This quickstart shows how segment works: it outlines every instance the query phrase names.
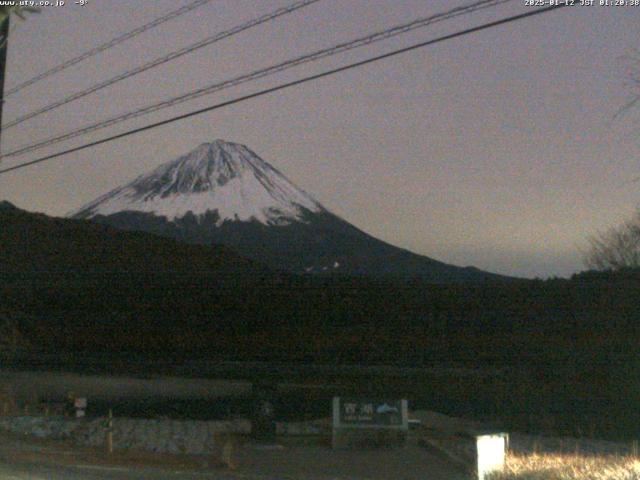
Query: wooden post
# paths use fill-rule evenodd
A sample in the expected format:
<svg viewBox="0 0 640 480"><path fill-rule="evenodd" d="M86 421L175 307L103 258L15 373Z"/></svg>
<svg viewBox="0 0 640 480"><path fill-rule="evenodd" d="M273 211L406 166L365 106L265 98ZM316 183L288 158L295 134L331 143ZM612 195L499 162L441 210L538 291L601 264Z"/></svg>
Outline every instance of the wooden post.
<svg viewBox="0 0 640 480"><path fill-rule="evenodd" d="M106 439L106 444L107 452L110 456L113 452L113 416L112 409L109 409L107 424Z"/></svg>
<svg viewBox="0 0 640 480"><path fill-rule="evenodd" d="M236 453L238 441L234 434L228 434L223 437L223 444L221 457L224 465L231 470L237 469Z"/></svg>

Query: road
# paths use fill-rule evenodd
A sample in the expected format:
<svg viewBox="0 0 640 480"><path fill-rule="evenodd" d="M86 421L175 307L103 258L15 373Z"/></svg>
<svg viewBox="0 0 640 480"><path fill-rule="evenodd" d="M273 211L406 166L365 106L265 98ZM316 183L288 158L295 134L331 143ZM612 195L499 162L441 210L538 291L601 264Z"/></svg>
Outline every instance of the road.
<svg viewBox="0 0 640 480"><path fill-rule="evenodd" d="M413 471L409 465L407 470L397 464L392 472L387 468L375 473L371 471L363 476L356 472L350 473L351 467L344 465L342 475L337 476L334 467L323 473L322 467L313 470L297 469L293 472L272 472L263 475L251 472L239 472L227 473L223 471L187 471L133 467L114 467L82 464L74 465L51 464L38 462L10 461L6 463L0 460L0 479L5 480L163 480L194 480L198 479L225 480L334 480L347 479L351 480L396 479L396 478L438 480L458 480L469 478L456 471L451 470L440 461L436 461L427 468L423 465L422 471Z"/></svg>
<svg viewBox="0 0 640 480"><path fill-rule="evenodd" d="M59 443L46 443L0 434L0 480L197 480L393 480L401 478L407 480L461 480L469 478L447 462L414 445L395 449L333 450L327 447L304 445L273 448L245 446L238 453L237 461L240 466L235 472L219 466L209 467L205 465L206 458L185 457L153 454L120 452L106 457L104 452L93 449L79 449Z"/></svg>

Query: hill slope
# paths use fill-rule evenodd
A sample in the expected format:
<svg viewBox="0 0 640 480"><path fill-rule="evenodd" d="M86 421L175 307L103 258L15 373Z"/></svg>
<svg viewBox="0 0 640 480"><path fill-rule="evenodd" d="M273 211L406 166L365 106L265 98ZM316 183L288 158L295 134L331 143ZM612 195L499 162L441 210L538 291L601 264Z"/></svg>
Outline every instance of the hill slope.
<svg viewBox="0 0 640 480"><path fill-rule="evenodd" d="M217 140L210 144L204 144L177 160L166 163L147 174L98 198L73 214L74 218L89 219L126 230L150 232L195 244L221 244L231 246L243 256L264 262L271 267L297 273L365 276L375 278L419 278L437 283L507 279L469 266L464 268L443 263L388 244L369 235L330 212L308 194L297 187L280 172L243 145Z"/></svg>

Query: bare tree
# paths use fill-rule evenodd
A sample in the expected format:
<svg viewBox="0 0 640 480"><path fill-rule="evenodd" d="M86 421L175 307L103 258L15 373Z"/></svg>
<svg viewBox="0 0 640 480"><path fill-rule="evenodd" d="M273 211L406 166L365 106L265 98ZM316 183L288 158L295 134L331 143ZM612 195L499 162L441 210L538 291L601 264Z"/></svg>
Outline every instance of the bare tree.
<svg viewBox="0 0 640 480"><path fill-rule="evenodd" d="M615 115L614 118L622 116L637 106L640 101L640 51L635 48L632 52L621 57L622 62L623 74L625 78L625 88L628 92L628 99L625 104L621 107Z"/></svg>
<svg viewBox="0 0 640 480"><path fill-rule="evenodd" d="M39 13L40 9L36 7L22 6L2 6L0 9L0 24L11 14L15 14L20 18L24 20L26 13Z"/></svg>
<svg viewBox="0 0 640 480"><path fill-rule="evenodd" d="M629 268L640 268L640 208L634 216L620 226L612 228L606 231L595 234L589 238L589 248L585 256L584 261L587 267L598 270L619 270Z"/></svg>
<svg viewBox="0 0 640 480"><path fill-rule="evenodd" d="M584 256L584 262L587 268L598 270L618 270L631 268L640 269L640 209L639 207L634 216L619 226L588 237L589 247ZM614 117L619 117L640 106L640 50L636 49L622 57L626 87L629 93L629 100L618 111ZM631 181L637 182L640 177Z"/></svg>
<svg viewBox="0 0 640 480"><path fill-rule="evenodd" d="M2 25L12 14L18 16L20 19L25 20L25 13L39 13L40 9L36 7L22 6L0 6L0 25ZM5 47L7 40L6 35L3 35L0 41L0 48Z"/></svg>

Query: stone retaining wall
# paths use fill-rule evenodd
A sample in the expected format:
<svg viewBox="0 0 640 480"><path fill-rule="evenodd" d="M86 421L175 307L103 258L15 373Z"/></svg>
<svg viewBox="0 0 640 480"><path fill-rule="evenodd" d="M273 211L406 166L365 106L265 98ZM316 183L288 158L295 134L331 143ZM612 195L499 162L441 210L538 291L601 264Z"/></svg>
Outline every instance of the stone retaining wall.
<svg viewBox="0 0 640 480"><path fill-rule="evenodd" d="M250 422L244 419L225 421L196 421L113 418L113 440L115 449L133 449L164 453L203 455L212 454L220 451L225 434L249 434L251 430ZM78 445L87 446L101 446L105 444L106 434L106 418L86 419L71 419L63 417L0 417L0 430L43 439L62 440L69 440ZM316 435L322 433L321 428L311 423L279 423L276 431L282 435Z"/></svg>

